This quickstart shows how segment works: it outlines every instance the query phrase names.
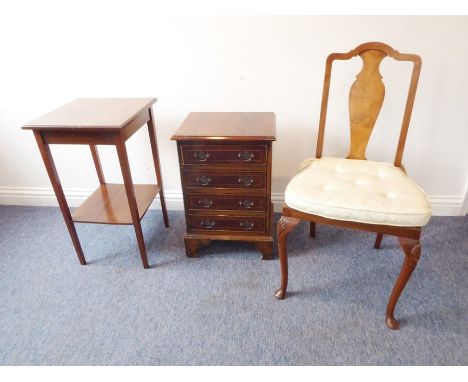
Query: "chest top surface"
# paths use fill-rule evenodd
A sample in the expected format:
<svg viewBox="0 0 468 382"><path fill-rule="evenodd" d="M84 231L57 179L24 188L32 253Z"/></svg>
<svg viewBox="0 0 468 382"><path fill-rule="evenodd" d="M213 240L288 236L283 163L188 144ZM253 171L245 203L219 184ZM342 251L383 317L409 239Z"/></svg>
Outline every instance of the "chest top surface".
<svg viewBox="0 0 468 382"><path fill-rule="evenodd" d="M196 140L207 140L214 141L218 140L235 141L272 141L276 140L276 120L274 112L192 112L187 117L171 139L179 141Z"/></svg>
<svg viewBox="0 0 468 382"><path fill-rule="evenodd" d="M148 108L157 101L155 98L83 98L77 99L35 119L24 125L22 129L43 130L117 130L122 128L138 114L143 110Z"/></svg>

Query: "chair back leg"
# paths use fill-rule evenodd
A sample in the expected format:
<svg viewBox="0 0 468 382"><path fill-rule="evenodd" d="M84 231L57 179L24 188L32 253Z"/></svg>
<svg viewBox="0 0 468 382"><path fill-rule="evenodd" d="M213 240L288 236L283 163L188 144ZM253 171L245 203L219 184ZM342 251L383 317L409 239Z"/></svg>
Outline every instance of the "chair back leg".
<svg viewBox="0 0 468 382"><path fill-rule="evenodd" d="M381 248L382 238L383 240L383 235L382 233L378 233L376 236L376 239L374 244L374 248L376 249L380 249Z"/></svg>
<svg viewBox="0 0 468 382"><path fill-rule="evenodd" d="M311 237L315 238L316 234L316 223L311 221L310 224L310 237Z"/></svg>

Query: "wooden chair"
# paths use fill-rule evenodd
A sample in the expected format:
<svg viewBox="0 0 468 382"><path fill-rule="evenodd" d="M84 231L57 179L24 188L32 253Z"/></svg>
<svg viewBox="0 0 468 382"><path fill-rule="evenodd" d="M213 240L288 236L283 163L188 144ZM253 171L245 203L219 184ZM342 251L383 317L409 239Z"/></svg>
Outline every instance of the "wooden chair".
<svg viewBox="0 0 468 382"><path fill-rule="evenodd" d="M335 53L327 56L316 155L316 159L310 160L304 167L289 183L285 192L285 202L277 229L279 258L281 267L281 286L275 294L278 299L285 299L288 280L288 265L286 245L287 236L301 220L310 221L310 236L315 237L315 223L327 224L378 233L373 247L379 248L384 234L397 236L405 256L403 265L388 302L386 314L386 324L391 329L399 329L399 323L394 317L395 306L420 257L421 249L420 239L421 229L430 219L431 209L424 192L406 176L402 161L402 157L421 67L421 58L413 54L402 54L385 44L377 42L370 42L361 45L347 53ZM365 157L366 147L383 102L385 90L379 70L380 63L387 55L398 61L409 61L414 64L394 164L367 161ZM349 97L349 109L351 134L350 151L347 159L322 157L322 152L332 65L334 60L348 60L358 55L362 58L363 66L350 90Z"/></svg>

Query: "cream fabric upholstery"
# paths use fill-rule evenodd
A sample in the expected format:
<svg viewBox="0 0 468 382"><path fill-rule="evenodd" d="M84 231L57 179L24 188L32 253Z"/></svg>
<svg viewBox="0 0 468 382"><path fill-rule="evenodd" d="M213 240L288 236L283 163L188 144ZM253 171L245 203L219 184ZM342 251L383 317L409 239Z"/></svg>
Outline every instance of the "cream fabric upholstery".
<svg viewBox="0 0 468 382"><path fill-rule="evenodd" d="M285 201L288 206L299 211L333 219L375 224L399 226L424 226L429 221L431 214L431 208L423 190L415 183L399 168L389 163L326 157L305 161L302 170L292 178L285 191Z"/></svg>

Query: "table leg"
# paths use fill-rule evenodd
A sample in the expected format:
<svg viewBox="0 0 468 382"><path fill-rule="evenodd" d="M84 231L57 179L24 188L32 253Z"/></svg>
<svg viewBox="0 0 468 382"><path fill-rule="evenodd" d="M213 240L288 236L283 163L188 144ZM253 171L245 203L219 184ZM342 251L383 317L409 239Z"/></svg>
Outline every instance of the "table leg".
<svg viewBox="0 0 468 382"><path fill-rule="evenodd" d="M166 208L164 195L162 175L161 174L159 157L157 144L157 140L155 130L154 118L152 108L149 109L150 118L147 124L150 140L151 145L154 164L157 181L160 188L159 194L161 203L161 206L165 227L169 227L168 213Z"/></svg>
<svg viewBox="0 0 468 382"><path fill-rule="evenodd" d="M95 166L99 181L101 185L105 184L105 180L98 152L96 145L91 144L90 147L91 152Z"/></svg>
<svg viewBox="0 0 468 382"><path fill-rule="evenodd" d="M40 132L36 131L35 130L34 135L37 143L50 180L53 188L64 219L81 265L86 265L86 262L72 218L60 181L49 146L44 140Z"/></svg>
<svg viewBox="0 0 468 382"><path fill-rule="evenodd" d="M117 152L121 168L128 201L133 223L143 265L145 269L149 268L144 239L139 216L138 208L135 196L128 158L125 143L120 138L116 144Z"/></svg>

